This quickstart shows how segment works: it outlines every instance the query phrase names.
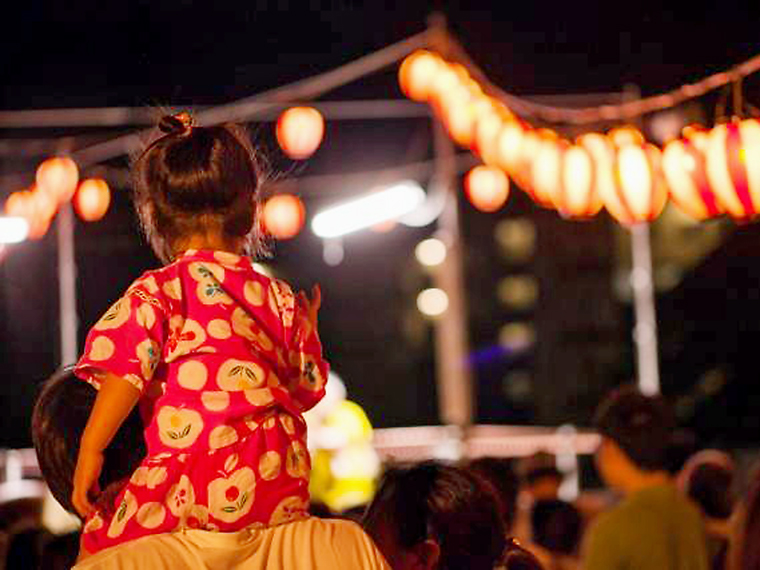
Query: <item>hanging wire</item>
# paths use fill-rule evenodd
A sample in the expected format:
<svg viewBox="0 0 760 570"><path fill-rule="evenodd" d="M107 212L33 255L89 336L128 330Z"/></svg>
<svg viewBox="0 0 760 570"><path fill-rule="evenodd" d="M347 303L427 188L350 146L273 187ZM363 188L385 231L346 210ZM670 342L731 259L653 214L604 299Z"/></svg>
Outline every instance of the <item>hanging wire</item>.
<svg viewBox="0 0 760 570"><path fill-rule="evenodd" d="M727 70L713 74L695 83L687 84L668 92L616 105L605 105L593 107L572 108L539 104L524 98L512 95L490 82L485 74L476 64L454 36L447 32L447 51L453 60L465 66L471 74L487 92L504 103L514 112L524 118L531 118L553 123L580 125L602 122L619 122L676 106L686 101L703 96L712 91L760 71L760 54L753 57Z"/></svg>

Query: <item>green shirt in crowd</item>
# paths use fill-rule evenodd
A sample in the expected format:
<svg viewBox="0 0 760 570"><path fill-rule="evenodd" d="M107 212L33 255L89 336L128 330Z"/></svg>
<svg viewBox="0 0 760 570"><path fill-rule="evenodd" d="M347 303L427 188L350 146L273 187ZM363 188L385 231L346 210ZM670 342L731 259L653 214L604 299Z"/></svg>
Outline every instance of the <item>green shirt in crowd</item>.
<svg viewBox="0 0 760 570"><path fill-rule="evenodd" d="M699 511L671 485L659 485L640 490L627 497L621 504L608 512L600 515L588 532L584 550L584 570L708 570L708 561L705 528Z"/></svg>

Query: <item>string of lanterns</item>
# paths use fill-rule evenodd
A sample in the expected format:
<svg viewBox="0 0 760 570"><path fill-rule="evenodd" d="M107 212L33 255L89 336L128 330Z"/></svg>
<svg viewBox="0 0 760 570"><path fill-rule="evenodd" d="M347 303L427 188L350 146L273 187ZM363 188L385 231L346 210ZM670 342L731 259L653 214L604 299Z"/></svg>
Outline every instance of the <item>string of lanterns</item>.
<svg viewBox="0 0 760 570"><path fill-rule="evenodd" d="M29 226L28 238L37 240L44 237L60 207L66 203L73 202L74 208L82 220L90 222L100 220L106 213L110 204L110 190L106 182L99 178L88 178L79 183L79 172L76 164L70 157L53 157L46 160L40 164L36 172L35 183L28 189L11 193L4 204L5 215L24 218Z"/></svg>
<svg viewBox="0 0 760 570"><path fill-rule="evenodd" d="M633 127L620 127L604 133L589 132L570 142L551 129L535 128L516 115L500 100L487 94L463 65L449 62L433 52L420 50L405 58L399 70L399 83L404 94L413 100L430 104L456 144L470 148L485 164L477 167L464 179L467 196L476 208L489 212L496 210L507 200L503 182L495 183L498 171L512 179L540 206L554 209L566 219L584 219L596 215L603 207L615 219L625 225L651 221L658 217L669 199L689 216L702 220L726 214L737 220L748 220L760 213L760 121L756 119L736 119L710 129L694 126L685 128L681 137L666 144L663 149L646 141L641 132Z"/></svg>

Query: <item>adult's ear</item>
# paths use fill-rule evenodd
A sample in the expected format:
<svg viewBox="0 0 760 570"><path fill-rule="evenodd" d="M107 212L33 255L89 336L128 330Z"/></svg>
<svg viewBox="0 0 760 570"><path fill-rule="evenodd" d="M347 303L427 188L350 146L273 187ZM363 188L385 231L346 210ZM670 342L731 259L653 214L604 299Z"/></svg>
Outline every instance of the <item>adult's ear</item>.
<svg viewBox="0 0 760 570"><path fill-rule="evenodd" d="M412 569L417 570L435 570L438 568L438 564L440 557L440 547L436 541L432 539L427 539L415 545L411 550L414 553L415 563Z"/></svg>

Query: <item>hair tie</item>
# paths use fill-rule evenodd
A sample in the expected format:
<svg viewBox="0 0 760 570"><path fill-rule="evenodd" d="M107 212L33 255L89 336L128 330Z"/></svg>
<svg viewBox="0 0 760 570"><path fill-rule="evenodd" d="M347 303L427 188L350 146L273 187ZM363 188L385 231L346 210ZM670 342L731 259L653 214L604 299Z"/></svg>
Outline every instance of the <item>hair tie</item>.
<svg viewBox="0 0 760 570"><path fill-rule="evenodd" d="M193 126L193 119L190 113L186 111L184 111L171 115L166 115L161 118L158 126L161 131L170 135L185 135L189 134Z"/></svg>

